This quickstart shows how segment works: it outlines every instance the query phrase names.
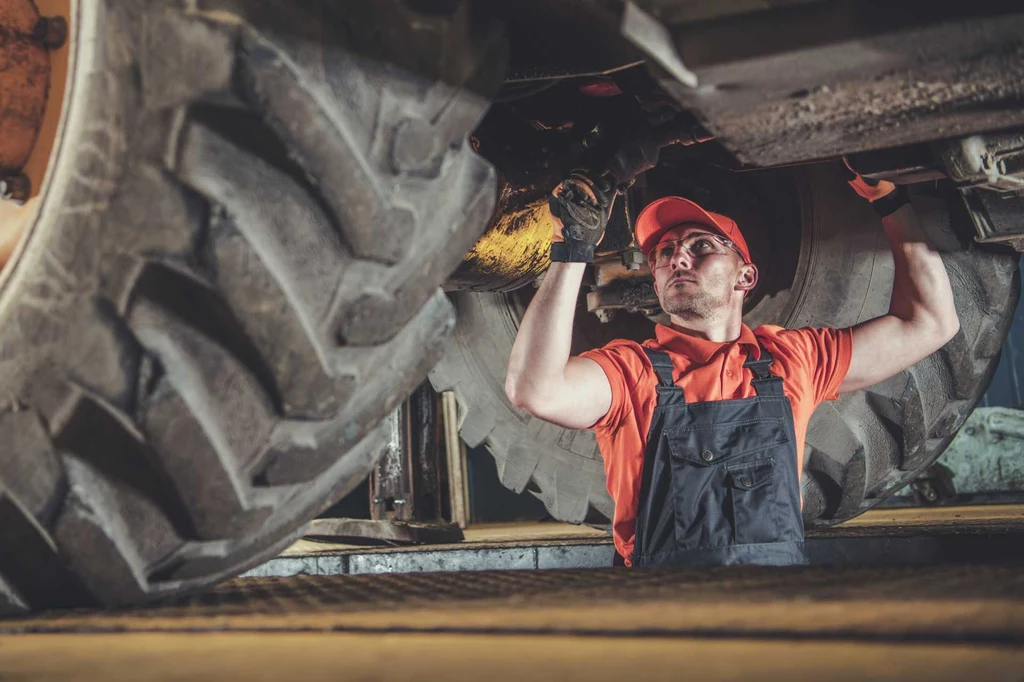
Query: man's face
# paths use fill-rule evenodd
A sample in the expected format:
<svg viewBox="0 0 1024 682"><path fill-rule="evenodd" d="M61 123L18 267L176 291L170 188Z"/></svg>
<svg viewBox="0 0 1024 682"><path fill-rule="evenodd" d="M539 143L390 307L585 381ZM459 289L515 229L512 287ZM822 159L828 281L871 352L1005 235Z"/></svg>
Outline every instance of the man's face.
<svg viewBox="0 0 1024 682"><path fill-rule="evenodd" d="M707 226L696 224L684 224L668 231L661 237L650 258L650 264L655 280L655 289L664 311L685 320L712 319L726 314L734 304L741 306L745 291L753 287L757 279L756 268L746 264L734 247L717 232Z"/></svg>

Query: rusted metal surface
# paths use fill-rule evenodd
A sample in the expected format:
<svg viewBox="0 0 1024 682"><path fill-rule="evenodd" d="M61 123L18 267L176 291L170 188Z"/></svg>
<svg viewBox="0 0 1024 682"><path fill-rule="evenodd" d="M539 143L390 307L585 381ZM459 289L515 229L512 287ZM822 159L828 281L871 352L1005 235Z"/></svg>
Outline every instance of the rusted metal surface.
<svg viewBox="0 0 1024 682"><path fill-rule="evenodd" d="M587 308L590 312L605 311L602 316L607 316L608 311L621 310L649 315L655 315L661 313L660 304L654 289L654 281L646 261L642 262L638 268L631 270L618 253L595 259L594 270L595 283L586 294Z"/></svg>
<svg viewBox="0 0 1024 682"><path fill-rule="evenodd" d="M439 522L445 518L443 501L446 476L444 428L441 412L440 397L428 384L423 384L413 393L408 402L411 424L413 471L413 499L416 521Z"/></svg>
<svg viewBox="0 0 1024 682"><path fill-rule="evenodd" d="M446 481L444 425L441 415L440 397L425 382L397 409L386 418L390 426L390 441L370 479L370 520L342 518L317 519L308 529L306 536L333 542L354 542L358 544L422 544L457 543L463 539L461 527L448 522L453 515L445 510Z"/></svg>
<svg viewBox="0 0 1024 682"><path fill-rule="evenodd" d="M0 6L0 173L8 173L21 169L28 159L34 145L42 123L49 89L50 69L49 50L36 33L41 18L31 0L5 0Z"/></svg>
<svg viewBox="0 0 1024 682"><path fill-rule="evenodd" d="M521 287L545 272L550 264L550 251L553 229L553 219L548 208L547 197L553 188L539 185L517 186L503 179L499 187L498 200L491 223L446 284L448 290L507 291Z"/></svg>
<svg viewBox="0 0 1024 682"><path fill-rule="evenodd" d="M412 495L412 470L410 422L407 403L403 403L385 419L389 427L390 440L370 478L371 518L375 521L411 521L414 513Z"/></svg>
<svg viewBox="0 0 1024 682"><path fill-rule="evenodd" d="M999 192L1024 193L1024 133L1017 131L1011 133L976 135L939 145L939 153L951 179L961 187L977 187Z"/></svg>
<svg viewBox="0 0 1024 682"><path fill-rule="evenodd" d="M734 19L669 27L683 60L701 82L696 89L666 78L663 82L684 107L697 112L712 133L744 162L755 165L778 165L1024 125L1024 14L1008 14L1010 3L884 3L873 0L804 3L783 11L754 13ZM988 10L997 16L977 18Z"/></svg>
<svg viewBox="0 0 1024 682"><path fill-rule="evenodd" d="M1024 251L1024 226L1021 221L1021 217L1024 213L1024 193L1017 194L994 192L988 189L962 189L964 205L974 225L978 242L1002 244L1013 247L1018 251Z"/></svg>
<svg viewBox="0 0 1024 682"><path fill-rule="evenodd" d="M397 409L388 417L391 429L390 442L371 478L371 516L374 521L443 523L444 440L438 395L427 384L423 384Z"/></svg>
<svg viewBox="0 0 1024 682"><path fill-rule="evenodd" d="M39 206L39 196L53 149L56 143L69 70L70 46L67 39L61 47L50 49L48 53L48 91L40 125L34 141L26 139L21 143L31 145L29 153L21 168L21 174L28 180L19 189L18 201L0 201L0 271L1 273L20 242L22 236L35 219ZM37 0L36 7L48 18L60 17L63 21L47 24L48 29L61 24L66 32L69 28L70 12L70 0ZM5 70L0 65L0 147L4 146L3 139L8 133L7 123L4 115L5 105L11 95L4 84ZM17 7L24 7L28 0L17 0L7 3L0 3L0 25L6 25L4 18ZM9 34L0 30L0 62L4 62L4 56ZM39 55L38 46L21 46ZM28 192L27 203L20 204L27 185ZM0 174L7 167L0 160ZM41 34L44 41L47 35L45 31ZM12 129L12 137L18 128ZM28 23L24 18L22 27Z"/></svg>
<svg viewBox="0 0 1024 682"><path fill-rule="evenodd" d="M1024 213L1024 131L1015 131L985 134L854 155L849 160L851 167L869 177L905 184L947 178L960 188L965 208L975 226L978 241L984 243L999 243L1024 251L1024 229L1020 218Z"/></svg>

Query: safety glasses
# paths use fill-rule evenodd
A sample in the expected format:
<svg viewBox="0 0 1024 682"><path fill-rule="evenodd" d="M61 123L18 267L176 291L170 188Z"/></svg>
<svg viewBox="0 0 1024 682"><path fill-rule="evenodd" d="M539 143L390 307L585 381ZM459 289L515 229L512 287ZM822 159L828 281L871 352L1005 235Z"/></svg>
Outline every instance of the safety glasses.
<svg viewBox="0 0 1024 682"><path fill-rule="evenodd" d="M710 255L723 255L731 251L739 254L737 247L729 240L722 236L709 233L695 233L680 239L664 241L659 243L652 254L653 265L655 269L669 265L681 249L692 258L700 258Z"/></svg>

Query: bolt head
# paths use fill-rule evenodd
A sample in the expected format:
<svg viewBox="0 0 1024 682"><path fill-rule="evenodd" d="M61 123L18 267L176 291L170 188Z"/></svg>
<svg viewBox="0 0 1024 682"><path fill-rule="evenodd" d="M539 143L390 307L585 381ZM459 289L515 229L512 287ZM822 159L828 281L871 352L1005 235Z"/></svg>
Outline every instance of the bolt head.
<svg viewBox="0 0 1024 682"><path fill-rule="evenodd" d="M630 271L636 271L640 269L647 259L639 248L631 247L625 250L622 254L622 260L625 267Z"/></svg>
<svg viewBox="0 0 1024 682"><path fill-rule="evenodd" d="M31 192L31 182L28 177L22 174L16 175L0 176L0 199L7 201L11 201L19 205L24 204L30 196Z"/></svg>
<svg viewBox="0 0 1024 682"><path fill-rule="evenodd" d="M60 16L43 17L38 20L32 32L33 39L40 43L45 47L51 50L59 49L66 43L68 35L68 26L66 20Z"/></svg>

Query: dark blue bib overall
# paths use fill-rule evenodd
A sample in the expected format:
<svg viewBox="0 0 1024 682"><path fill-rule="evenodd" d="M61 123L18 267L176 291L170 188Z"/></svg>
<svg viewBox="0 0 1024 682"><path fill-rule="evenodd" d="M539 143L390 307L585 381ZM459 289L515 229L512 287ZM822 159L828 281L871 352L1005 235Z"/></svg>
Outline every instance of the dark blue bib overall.
<svg viewBox="0 0 1024 682"><path fill-rule="evenodd" d="M768 371L774 360L762 346L759 360L748 359L744 366L753 372L754 398L687 404L683 390L672 381L673 366L666 352L644 349L658 378L657 398L646 447L632 561L634 566L677 565L724 565L743 564L784 565L808 563L803 548L804 537L794 422L789 401L784 394L782 379Z"/></svg>

